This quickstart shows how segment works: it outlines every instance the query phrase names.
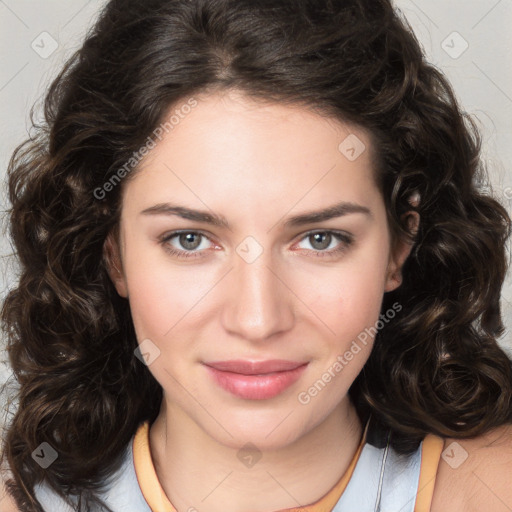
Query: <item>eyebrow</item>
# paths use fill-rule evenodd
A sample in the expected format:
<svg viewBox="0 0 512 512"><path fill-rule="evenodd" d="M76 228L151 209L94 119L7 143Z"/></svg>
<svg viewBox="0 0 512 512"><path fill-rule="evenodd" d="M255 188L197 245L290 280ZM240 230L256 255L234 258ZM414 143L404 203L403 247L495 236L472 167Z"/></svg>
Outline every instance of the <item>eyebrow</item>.
<svg viewBox="0 0 512 512"><path fill-rule="evenodd" d="M355 203L347 202L341 202L321 210L311 211L290 217L284 224L285 227L295 227L307 224L316 223L351 214L363 214L372 218L372 212L366 207ZM144 215L171 215L180 217L188 220L200 222L223 228L230 229L229 224L225 217L202 210L198 210L166 203L161 203L145 209L140 213Z"/></svg>

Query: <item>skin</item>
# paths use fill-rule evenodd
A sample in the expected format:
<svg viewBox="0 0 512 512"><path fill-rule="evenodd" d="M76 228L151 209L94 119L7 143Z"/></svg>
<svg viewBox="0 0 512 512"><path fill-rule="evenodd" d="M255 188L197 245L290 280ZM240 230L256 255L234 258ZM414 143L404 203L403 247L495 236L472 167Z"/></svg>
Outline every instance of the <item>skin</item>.
<svg viewBox="0 0 512 512"><path fill-rule="evenodd" d="M446 510L451 510L465 512L510 512L512 508L512 488L511 484L512 470L512 425L506 424L491 430L480 436L470 439L445 438L443 452L450 454L455 442L459 445L458 454L463 450L467 453L467 457L460 466L452 467L443 456L439 462L431 508L431 512L442 512Z"/></svg>
<svg viewBox="0 0 512 512"><path fill-rule="evenodd" d="M392 244L383 198L375 184L370 136L363 130L301 108L256 102L234 91L196 97L198 105L156 145L144 160L139 171L124 184L119 239L109 238L106 248L111 264L110 274L120 296L128 298L139 343L148 338L161 352L148 368L165 390L160 415L150 428L150 445L157 475L167 496L179 512L195 508L212 512L265 512L313 503L327 493L344 473L361 439L363 427L346 392L366 362L374 342L370 339L326 387L306 404L298 402L298 393L308 390L366 328L374 326L379 317L383 295L400 285L400 269L412 248L407 242ZM275 398L259 400L242 399L217 386L201 362L231 359L285 359L309 363L299 380ZM284 226L288 217L325 208L343 201L366 207L370 213L351 213L324 221L292 227ZM229 229L164 213L141 213L165 202L222 215L229 223ZM162 242L162 238L176 230L187 230L206 235L195 239L198 257L180 258L165 250L170 247L186 252L178 237ZM337 147L351 134L355 134L367 148L352 162ZM236 452L249 441L258 448L262 458L250 469L240 462ZM250 235L264 251L250 264L236 251ZM336 230L352 236L350 245L334 235L326 250L309 233ZM342 247L340 252L326 257L321 254Z"/></svg>

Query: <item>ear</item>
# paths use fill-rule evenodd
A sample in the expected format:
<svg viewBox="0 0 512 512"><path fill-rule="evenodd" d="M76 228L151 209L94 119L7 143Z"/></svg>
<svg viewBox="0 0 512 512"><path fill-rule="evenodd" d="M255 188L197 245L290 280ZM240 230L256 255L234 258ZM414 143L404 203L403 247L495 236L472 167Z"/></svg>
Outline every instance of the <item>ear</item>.
<svg viewBox="0 0 512 512"><path fill-rule="evenodd" d="M114 232L110 232L105 240L103 248L103 257L106 268L110 278L120 296L126 298L128 297L128 290L121 257L119 243Z"/></svg>
<svg viewBox="0 0 512 512"><path fill-rule="evenodd" d="M408 238L404 238L397 241L391 252L390 258L388 264L385 292L393 291L401 285L402 281L402 268L411 251L414 244ZM407 226L408 230L411 234L415 234L417 232L420 218L418 212L411 210L401 215L400 220Z"/></svg>

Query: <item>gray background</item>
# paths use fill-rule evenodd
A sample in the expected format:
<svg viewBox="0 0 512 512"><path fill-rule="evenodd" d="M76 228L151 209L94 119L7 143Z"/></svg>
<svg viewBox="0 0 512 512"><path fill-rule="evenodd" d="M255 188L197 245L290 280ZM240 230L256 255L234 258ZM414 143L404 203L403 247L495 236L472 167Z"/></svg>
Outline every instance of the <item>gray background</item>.
<svg viewBox="0 0 512 512"><path fill-rule="evenodd" d="M464 109L474 115L484 135L483 157L487 159L493 192L511 212L512 208L512 58L512 0L399 0L395 2L410 22L430 61L447 74ZM29 125L29 112L32 105L40 100L50 80L56 75L65 59L78 49L85 33L104 4L104 0L43 0L0 0L0 171L2 182L0 189L1 211L5 211L7 204L4 182L7 163L14 148L27 136ZM17 272L11 248L5 233L5 219L2 215L0 246L0 288L3 299ZM502 303L508 330L499 342L512 354L512 280L509 275L504 287ZM0 345L0 385L10 373L4 362L5 352Z"/></svg>

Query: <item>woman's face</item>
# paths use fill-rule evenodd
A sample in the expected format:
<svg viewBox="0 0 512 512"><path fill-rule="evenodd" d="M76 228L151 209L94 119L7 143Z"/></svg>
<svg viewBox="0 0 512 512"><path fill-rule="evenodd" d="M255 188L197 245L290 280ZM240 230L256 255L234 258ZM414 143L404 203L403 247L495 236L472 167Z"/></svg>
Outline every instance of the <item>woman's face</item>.
<svg viewBox="0 0 512 512"><path fill-rule="evenodd" d="M301 108L272 104L262 105L234 92L194 98L194 107L186 111L145 158L139 172L125 184L120 227L120 273L111 273L119 293L129 299L136 333L150 370L161 385L168 410L225 445L239 446L249 439L261 448L282 446L301 437L325 420L344 399L350 386L368 358L373 340L369 334L378 322L383 294L399 285L396 271L409 251L404 246L393 259L384 202L374 180L369 139L365 132ZM250 362L287 361L259 368ZM207 365L229 361L246 362L219 364L217 370ZM180 109L174 106L168 116Z"/></svg>

